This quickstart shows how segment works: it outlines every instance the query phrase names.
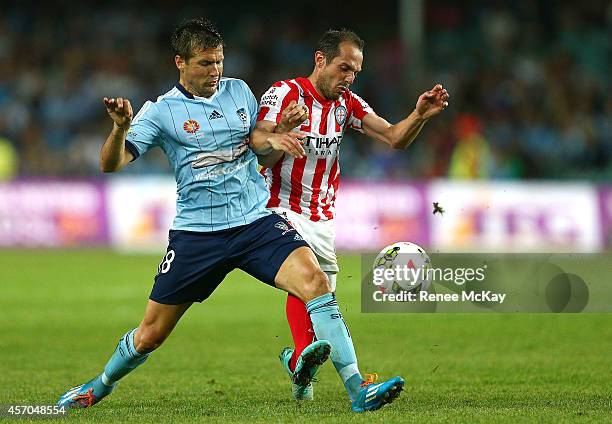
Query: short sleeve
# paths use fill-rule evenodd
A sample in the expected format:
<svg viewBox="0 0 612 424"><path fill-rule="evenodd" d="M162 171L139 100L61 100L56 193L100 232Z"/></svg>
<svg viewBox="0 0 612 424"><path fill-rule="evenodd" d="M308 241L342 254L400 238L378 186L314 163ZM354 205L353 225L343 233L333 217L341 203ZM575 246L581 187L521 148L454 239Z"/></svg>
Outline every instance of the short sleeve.
<svg viewBox="0 0 612 424"><path fill-rule="evenodd" d="M293 100L297 102L299 95L297 87L293 84L288 84L284 82L277 82L264 93L259 104L259 113L257 118L258 122L264 120L279 123L281 118L283 109L287 106L290 101Z"/></svg>
<svg viewBox="0 0 612 424"><path fill-rule="evenodd" d="M373 109L360 97L354 93L351 93L349 108L350 114L348 122L349 127L363 133L362 124L362 120L368 113L372 113Z"/></svg>
<svg viewBox="0 0 612 424"><path fill-rule="evenodd" d="M126 148L131 152L135 159L152 148L160 144L160 139L161 131L158 124L159 120L157 107L152 101L147 101L133 119L126 138Z"/></svg>

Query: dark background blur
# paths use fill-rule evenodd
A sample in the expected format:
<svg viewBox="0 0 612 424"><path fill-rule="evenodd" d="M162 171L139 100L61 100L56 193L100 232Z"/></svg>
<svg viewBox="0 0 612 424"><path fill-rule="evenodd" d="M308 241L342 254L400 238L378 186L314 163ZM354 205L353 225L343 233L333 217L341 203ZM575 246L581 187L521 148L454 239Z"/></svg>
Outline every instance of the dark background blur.
<svg viewBox="0 0 612 424"><path fill-rule="evenodd" d="M462 179L573 179L611 181L612 132L610 126L612 99L609 94L612 71L612 2L598 0L581 2L532 1L429 1L422 2L422 41L412 52L401 39L401 5L398 1L360 2L268 2L260 4L236 2L200 2L196 5L160 2L2 2L0 21L0 179L34 176L98 176L98 152L112 125L100 100L105 96L130 97L135 108L169 90L178 78L168 40L174 26L184 18L206 16L216 23L226 42L225 76L244 78L258 98L275 80L310 74L316 42L325 29L346 26L358 32L366 42L363 71L352 88L386 118L395 123L411 111L418 95L440 81L451 93L450 108L428 124L419 138L406 152L393 151L354 132L347 133L342 147L343 175L367 180L444 177ZM167 162L158 150L135 162L126 172L168 173Z"/></svg>

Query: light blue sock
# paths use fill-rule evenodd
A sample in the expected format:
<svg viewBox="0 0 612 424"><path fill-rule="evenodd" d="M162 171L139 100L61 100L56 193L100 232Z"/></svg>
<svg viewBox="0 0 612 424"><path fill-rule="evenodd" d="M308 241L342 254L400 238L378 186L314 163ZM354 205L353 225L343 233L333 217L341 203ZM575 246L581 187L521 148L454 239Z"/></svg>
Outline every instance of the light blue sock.
<svg viewBox="0 0 612 424"><path fill-rule="evenodd" d="M357 361L354 348L350 334L339 310L337 302L333 293L328 293L314 299L307 303L307 310L310 316L316 336L318 340L326 340L330 342L332 348L330 357L337 371L343 382L351 400L352 401L356 399L360 390L360 385L363 381L362 377L357 366Z"/></svg>
<svg viewBox="0 0 612 424"><path fill-rule="evenodd" d="M103 373L101 377L102 383L108 386L112 386L123 377L140 365L148 358L149 354L142 354L137 352L134 343L134 335L137 329L133 329L128 332L120 339L116 348L113 354L106 365Z"/></svg>

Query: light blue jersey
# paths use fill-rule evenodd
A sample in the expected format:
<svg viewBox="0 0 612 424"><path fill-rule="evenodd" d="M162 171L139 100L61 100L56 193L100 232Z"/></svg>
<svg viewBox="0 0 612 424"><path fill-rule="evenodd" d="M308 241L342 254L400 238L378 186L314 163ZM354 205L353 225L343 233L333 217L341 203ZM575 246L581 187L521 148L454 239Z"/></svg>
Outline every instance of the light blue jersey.
<svg viewBox="0 0 612 424"><path fill-rule="evenodd" d="M174 171L177 184L177 209L172 229L202 232L216 231L248 224L271 213L266 208L269 193L263 177L258 173L256 155L247 145L249 135L256 123L258 104L252 92L244 81L230 78L221 78L218 89L210 98L194 96L179 85L160 97L154 102L147 101L134 118L126 139L126 147L136 158L155 146L161 147L165 152Z"/></svg>

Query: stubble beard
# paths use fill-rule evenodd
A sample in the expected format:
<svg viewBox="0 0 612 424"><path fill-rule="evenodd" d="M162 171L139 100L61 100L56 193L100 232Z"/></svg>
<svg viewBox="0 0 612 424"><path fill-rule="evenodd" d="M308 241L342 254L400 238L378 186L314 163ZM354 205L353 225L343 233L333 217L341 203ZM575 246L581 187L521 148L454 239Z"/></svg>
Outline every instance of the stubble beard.
<svg viewBox="0 0 612 424"><path fill-rule="evenodd" d="M336 95L330 87L329 80L330 79L324 78L320 78L316 83L316 88L318 89L325 99L330 100L337 100L340 96L341 95Z"/></svg>

